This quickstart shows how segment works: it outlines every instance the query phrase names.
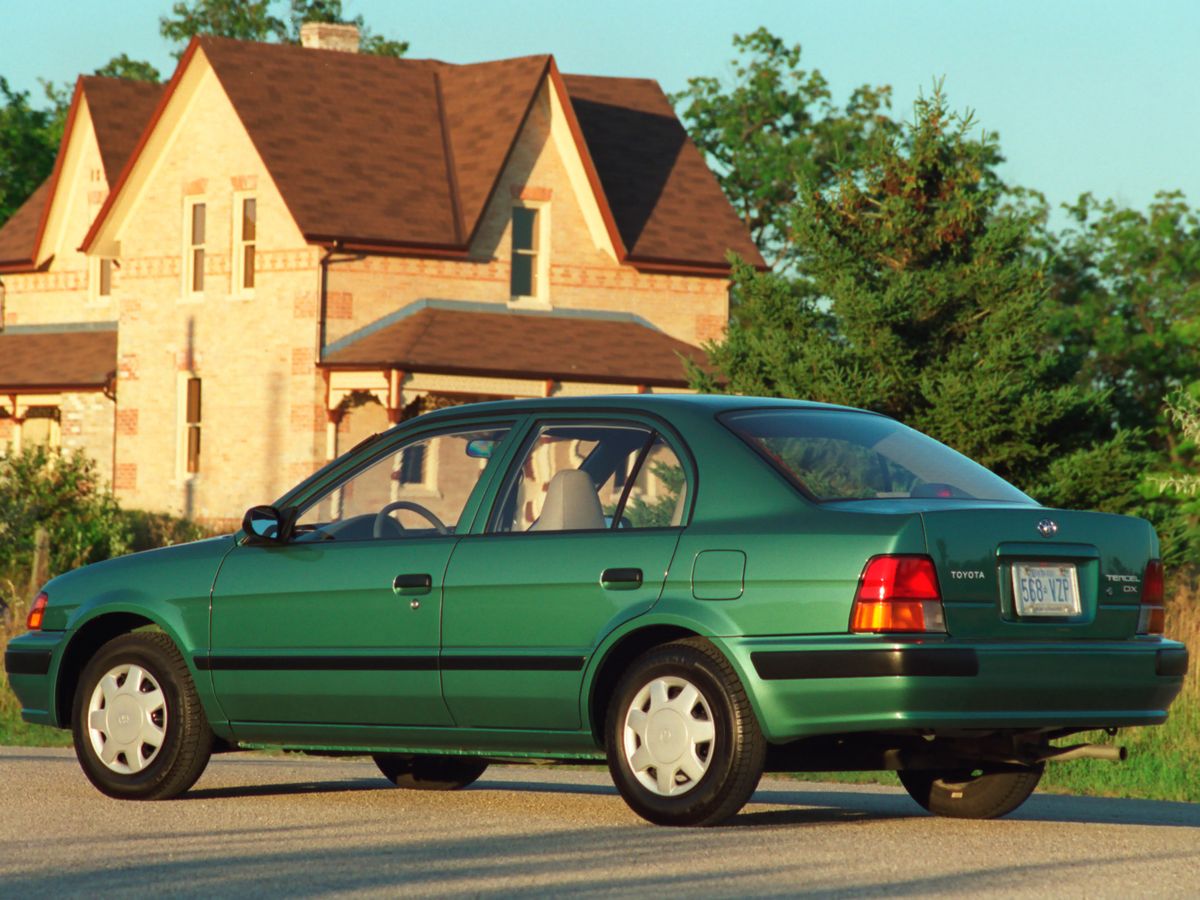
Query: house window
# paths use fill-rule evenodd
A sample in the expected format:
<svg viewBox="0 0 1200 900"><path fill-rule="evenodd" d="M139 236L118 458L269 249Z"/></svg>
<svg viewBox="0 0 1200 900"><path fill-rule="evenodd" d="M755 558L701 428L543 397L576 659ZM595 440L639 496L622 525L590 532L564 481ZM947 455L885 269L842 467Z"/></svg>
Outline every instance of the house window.
<svg viewBox="0 0 1200 900"><path fill-rule="evenodd" d="M538 210L531 208L518 206L513 208L512 237L511 293L514 298L535 297L539 295L538 260Z"/></svg>
<svg viewBox="0 0 1200 900"><path fill-rule="evenodd" d="M187 291L191 293L202 293L204 289L205 273L204 274L206 233L206 204L202 202L190 202L187 211L186 221L185 272L185 283Z"/></svg>
<svg viewBox="0 0 1200 900"><path fill-rule="evenodd" d="M256 197L235 195L234 250L234 281L235 293L249 293L255 288L255 261L257 226Z"/></svg>
<svg viewBox="0 0 1200 900"><path fill-rule="evenodd" d="M402 485L420 485L425 483L425 460L426 444L418 443L405 448L401 453L400 465L396 475L396 481Z"/></svg>
<svg viewBox="0 0 1200 900"><path fill-rule="evenodd" d="M105 298L111 297L113 260L108 258L102 258L99 260L98 281L98 296Z"/></svg>
<svg viewBox="0 0 1200 900"><path fill-rule="evenodd" d="M186 377L184 393L185 410L182 440L185 451L185 472L190 475L198 473L201 447L201 379L194 376Z"/></svg>

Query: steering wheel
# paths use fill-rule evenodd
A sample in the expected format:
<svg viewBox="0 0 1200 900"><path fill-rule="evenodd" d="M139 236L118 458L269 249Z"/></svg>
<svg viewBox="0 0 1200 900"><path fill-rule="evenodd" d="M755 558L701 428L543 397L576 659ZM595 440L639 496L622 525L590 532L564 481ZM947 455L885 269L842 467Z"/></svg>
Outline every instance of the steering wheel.
<svg viewBox="0 0 1200 900"><path fill-rule="evenodd" d="M440 535L448 534L448 527L431 511L413 501L399 500L388 503L376 514L373 525L373 537L377 539L385 537L384 530L390 513L397 510L410 510L425 518L435 529ZM400 527L403 531L403 525L396 523Z"/></svg>

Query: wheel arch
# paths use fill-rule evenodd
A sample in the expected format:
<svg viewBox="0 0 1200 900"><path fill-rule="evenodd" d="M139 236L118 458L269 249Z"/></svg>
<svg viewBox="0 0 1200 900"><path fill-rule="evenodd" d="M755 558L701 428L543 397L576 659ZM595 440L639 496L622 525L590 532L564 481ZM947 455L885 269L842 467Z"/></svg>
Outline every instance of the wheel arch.
<svg viewBox="0 0 1200 900"><path fill-rule="evenodd" d="M106 609L77 625L59 660L54 690L54 718L59 727L70 727L72 706L78 681L87 663L104 644L116 637L143 629L155 630L164 633L182 650L182 646L177 636L170 629L141 610L121 609Z"/></svg>
<svg viewBox="0 0 1200 900"><path fill-rule="evenodd" d="M610 644L595 656L599 661L587 683L585 719L599 747L604 745L604 726L609 701L622 674L633 660L652 648L676 640L692 637L707 637L699 630L679 622L656 622L642 624L622 634L610 638Z"/></svg>

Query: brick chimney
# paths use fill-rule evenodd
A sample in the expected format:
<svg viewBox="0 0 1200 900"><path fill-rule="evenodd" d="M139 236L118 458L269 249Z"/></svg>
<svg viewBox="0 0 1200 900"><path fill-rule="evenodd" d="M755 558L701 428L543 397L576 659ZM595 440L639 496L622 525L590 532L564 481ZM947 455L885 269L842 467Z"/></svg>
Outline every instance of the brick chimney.
<svg viewBox="0 0 1200 900"><path fill-rule="evenodd" d="M338 23L306 22L301 25L300 40L303 47L353 53L358 53L360 42L359 28L355 24Z"/></svg>

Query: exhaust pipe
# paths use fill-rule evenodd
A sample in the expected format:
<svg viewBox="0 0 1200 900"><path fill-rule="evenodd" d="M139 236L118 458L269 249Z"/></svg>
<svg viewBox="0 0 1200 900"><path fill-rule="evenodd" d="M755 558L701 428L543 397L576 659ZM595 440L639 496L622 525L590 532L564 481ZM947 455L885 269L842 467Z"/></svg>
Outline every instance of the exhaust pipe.
<svg viewBox="0 0 1200 900"><path fill-rule="evenodd" d="M1081 744L1068 747L1053 747L1047 746L1038 750L1039 761L1064 761L1083 758L1104 760L1116 762L1125 761L1128 757L1128 749L1124 746L1093 744Z"/></svg>

